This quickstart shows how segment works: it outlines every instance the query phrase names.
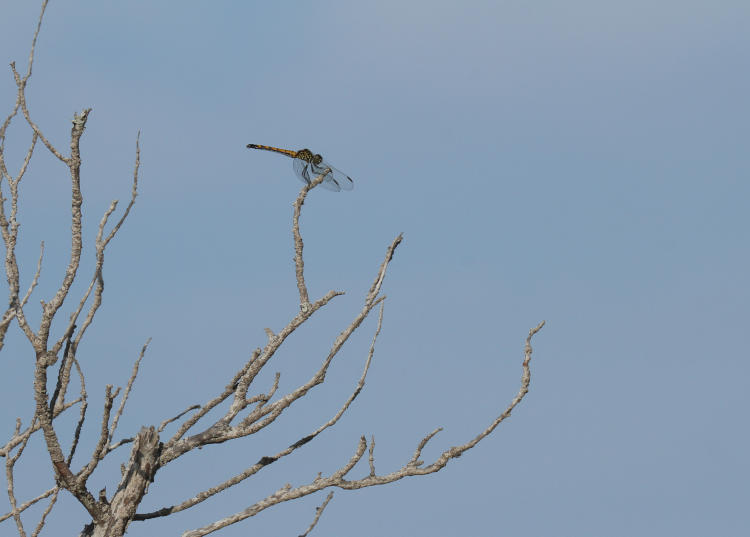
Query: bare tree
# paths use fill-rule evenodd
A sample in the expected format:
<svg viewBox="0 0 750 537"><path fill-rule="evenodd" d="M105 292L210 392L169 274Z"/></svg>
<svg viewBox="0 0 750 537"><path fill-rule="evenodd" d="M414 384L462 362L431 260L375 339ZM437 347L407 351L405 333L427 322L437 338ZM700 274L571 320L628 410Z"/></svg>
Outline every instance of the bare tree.
<svg viewBox="0 0 750 537"><path fill-rule="evenodd" d="M333 343L327 355L307 382L278 397L279 373L267 391L250 395L250 389L262 369L268 365L289 336L342 292L331 291L316 300L310 300L305 280L302 239L298 222L308 192L325 181L325 172L303 187L294 204L293 220L294 258L300 307L293 319L277 334L266 328L267 339L216 396L202 404L192 406L155 426L145 426L133 435L115 441L115 434L149 343L144 344L124 390L106 385L98 440L94 446L78 446L88 407L83 361L76 353L102 302L104 286L102 275L106 249L125 221L137 197L140 146L137 138L131 197L121 216L111 225L118 203L113 200L99 223L94 246L96 260L91 279L78 301L70 297L74 282L79 278L83 240L80 142L88 120L90 108L73 117L68 154L56 148L32 119L24 94L31 75L35 47L46 5L44 0L25 73L19 72L13 62L10 67L17 89L16 103L0 128L0 178L3 194L0 209L0 227L5 247L5 267L8 284L8 306L0 319L0 350L11 325L19 327L35 354L33 387L35 407L26 425L18 417L13 435L0 446L0 453L5 459L7 489L12 511L0 516L0 522L14 520L19 536L28 534L20 514L39 502L47 503L30 535L39 535L62 490L68 492L85 508L92 520L82 529L81 536L121 537L132 521L146 521L186 510L234 486L305 446L340 420L364 386L383 319L385 297L381 292L386 272L402 239L400 234L391 243L358 312ZM203 446L231 441L259 433L326 379L326 374L340 350L368 316L377 309L377 325L358 383L334 415L301 435L295 443L261 459L225 481L180 502L148 513L137 511L159 469ZM24 311L41 275L44 244L28 289L22 293L16 250L19 228L19 188L39 142L67 168L71 183L70 256L65 274L52 298L43 302L39 323L34 327ZM531 338L543 327L544 321L530 331L526 340L520 389L500 415L490 421L486 428L464 443L445 450L431 463L420 460L425 445L442 429L437 429L424 436L405 465L384 474L375 471L374 439L359 438L350 457L331 475L321 475L300 486L283 485L261 500L204 527L183 532L184 537L200 537L250 517L274 505L334 487L349 490L395 482L405 477L437 472L491 434L525 396L530 382ZM14 468L33 436L40 432L51 464L51 486L31 499L20 501L16 493ZM130 456L121 466L121 479L109 497L104 489L95 495L89 488L88 480L115 448L130 443ZM31 141L19 169L12 174L5 161L5 137L9 124L20 115L31 130ZM55 421L74 406L78 408L78 422L70 438L61 439L61 429ZM312 530L332 496L330 492L303 536ZM368 468L358 478L349 476L366 455ZM79 447L87 452L85 464L72 465ZM78 396L70 396L71 379L78 377ZM170 436L161 436L170 423L178 429ZM210 411L224 409L219 418L207 420ZM62 309L69 311L67 321L58 320ZM53 338L53 322L57 319L54 331L62 335Z"/></svg>

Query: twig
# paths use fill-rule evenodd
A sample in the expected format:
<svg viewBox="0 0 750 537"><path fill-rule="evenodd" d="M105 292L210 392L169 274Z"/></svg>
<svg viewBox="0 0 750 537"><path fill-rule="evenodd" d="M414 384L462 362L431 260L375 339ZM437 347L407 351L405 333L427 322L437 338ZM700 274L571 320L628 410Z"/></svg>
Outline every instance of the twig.
<svg viewBox="0 0 750 537"><path fill-rule="evenodd" d="M14 512L21 513L41 500L48 497L60 489L56 486L42 493L36 497L24 503L19 506L13 511L0 516L0 522L4 521L13 516L14 516Z"/></svg>
<svg viewBox="0 0 750 537"><path fill-rule="evenodd" d="M54 492L50 501L46 508L45 508L35 529L32 533L32 537L37 537L41 532L43 528L47 518L54 506L59 496L59 487L54 487Z"/></svg>
<svg viewBox="0 0 750 537"><path fill-rule="evenodd" d="M438 431L434 431L422 439L416 449L416 456L401 468L391 473L379 476L372 474L374 464L370 466L370 475L360 479L348 480L344 478L363 456L367 448L367 441L361 436L356 453L342 468L325 478L319 475L310 483L294 488L288 485L236 514L228 516L204 527L183 533L182 537L202 537L232 524L253 516L274 505L308 495L329 487L337 487L347 490L351 490L390 483L408 476L423 475L438 472L452 459L459 457L488 435L506 418L527 393L530 380L530 371L529 367L532 351L530 343L532 338L544 325L544 321L529 331L525 346L521 386L518 393L502 414L491 423L483 432L464 444L446 450L431 464L427 466L417 465L419 455L426 444Z"/></svg>
<svg viewBox="0 0 750 537"><path fill-rule="evenodd" d="M34 433L42 428L39 420L34 420L30 426L19 436L13 436L5 445L0 448L0 457L4 457L8 455L8 453L22 441L23 435L27 432ZM76 399L66 404L53 414L53 419L56 419L62 413L72 407L81 402L81 399Z"/></svg>
<svg viewBox="0 0 750 537"><path fill-rule="evenodd" d="M105 454L109 438L109 422L114 400L119 393L120 388L112 392L113 385L106 385L105 390L105 394L104 407L98 442L92 453L89 463L77 474L77 480L81 486L84 486L88 478L93 472Z"/></svg>
<svg viewBox="0 0 750 537"><path fill-rule="evenodd" d="M310 302L304 276L303 243L299 227L299 220L302 206L309 191L313 188L322 183L326 176L329 170L324 170L324 172L314 179L310 184L306 184L301 190L294 204L293 226L293 230L295 257L295 271L300 300L300 307L304 312L309 306Z"/></svg>
<svg viewBox="0 0 750 537"><path fill-rule="evenodd" d="M367 448L367 443L364 437L361 437L355 453L345 465L327 478L318 478L311 484L293 488L288 484L264 499L236 514L217 521L207 526L195 530L184 532L181 537L201 537L208 534L255 515L264 510L279 503L302 497L342 481L346 475L361 459Z"/></svg>
<svg viewBox="0 0 750 537"><path fill-rule="evenodd" d="M306 531L298 537L307 537L317 524L323 512L334 495L332 490L327 496L324 502L320 506L316 508L316 514L314 519Z"/></svg>
<svg viewBox="0 0 750 537"><path fill-rule="evenodd" d="M22 454L26 447L31 434L26 433L16 453L6 459L6 470L7 490L9 499L11 506L11 513L13 517L20 535L25 537L25 533L17 504L14 488L14 475L13 471L15 464ZM18 417L16 424L14 435L18 437L21 427L21 421Z"/></svg>
<svg viewBox="0 0 750 537"><path fill-rule="evenodd" d="M79 442L83 424L85 420L88 405L86 388L85 387L85 379L83 373L77 360L73 356L72 360L79 375L80 387L80 396L81 406L79 414L79 419L75 429L68 456L66 460L67 465L69 466L76 451Z"/></svg>
<svg viewBox="0 0 750 537"><path fill-rule="evenodd" d="M173 422L177 420L190 411L201 408L200 405L192 405L177 415L173 417L163 421L162 422L157 430L157 433L161 433L165 429L168 424Z"/></svg>
<svg viewBox="0 0 750 537"><path fill-rule="evenodd" d="M107 440L107 445L111 442L117 427L119 420L122 415L126 403L139 370L139 366L145 354L146 350L152 338L149 338L143 346L137 359L134 364L132 371L119 406L113 418Z"/></svg>
<svg viewBox="0 0 750 537"><path fill-rule="evenodd" d="M373 357L375 343L382 327L383 311L383 306L381 305L377 326L368 354L362 374L353 392L333 417L321 425L314 431L272 456L264 456L254 465L226 481L216 486L201 492L177 505L166 507L153 512L142 514L137 514L134 520L144 520L164 516L185 510L245 480L258 472L264 467L285 457L311 441L324 431L337 423L363 388L368 371Z"/></svg>

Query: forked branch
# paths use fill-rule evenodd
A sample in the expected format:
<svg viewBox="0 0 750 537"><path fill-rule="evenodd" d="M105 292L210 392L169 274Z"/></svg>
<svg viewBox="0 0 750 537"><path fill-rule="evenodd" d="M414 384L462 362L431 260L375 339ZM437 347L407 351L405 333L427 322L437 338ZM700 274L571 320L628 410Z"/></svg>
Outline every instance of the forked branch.
<svg viewBox="0 0 750 537"><path fill-rule="evenodd" d="M374 465L370 462L370 474L360 479L347 480L346 476L364 456L367 448L367 443L364 437L360 438L357 448L352 458L337 471L325 478L320 475L307 484L295 487L288 484L262 500L237 513L200 528L183 533L182 537L202 537L230 525L253 516L274 505L312 494L326 488L335 487L350 490L391 483L409 476L422 475L437 472L446 466L449 461L460 456L490 434L501 422L507 418L527 393L530 382L530 362L532 354L531 339L545 325L543 320L539 325L531 329L527 338L524 351L523 372L519 391L506 408L487 428L475 437L462 445L453 447L445 451L430 465L423 467L422 462L418 460L422 450L427 443L438 431L434 431L421 440L415 453L409 462L400 469L384 475L374 475Z"/></svg>

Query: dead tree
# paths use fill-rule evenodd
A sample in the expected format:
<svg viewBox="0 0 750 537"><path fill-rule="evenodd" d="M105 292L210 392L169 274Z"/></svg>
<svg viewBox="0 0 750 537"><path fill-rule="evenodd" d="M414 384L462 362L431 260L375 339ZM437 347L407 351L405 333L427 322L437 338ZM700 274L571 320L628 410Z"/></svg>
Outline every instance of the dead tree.
<svg viewBox="0 0 750 537"><path fill-rule="evenodd" d="M84 526L81 536L122 537L131 522L151 520L189 509L247 479L298 450L336 424L362 390L382 325L385 297L381 292L386 272L402 237L393 239L355 318L335 339L326 357L307 382L278 397L279 373L266 393L249 394L254 381L292 333L342 292L330 291L317 300L310 300L305 280L302 239L299 227L300 213L308 192L324 180L322 174L301 190L294 204L293 223L296 280L300 302L299 311L278 334L266 329L267 339L216 396L202 404L190 406L176 416L162 420L159 426L144 426L134 434L116 441L115 435L149 342L143 346L124 390L106 385L97 445L81 446L79 440L90 402L85 388L85 368L92 366L76 353L103 300L104 283L102 275L106 249L125 221L137 197L140 146L137 138L131 197L120 218L107 230L118 204L113 201L100 220L94 246L96 260L91 281L76 302L69 294L81 271L82 234L81 141L89 116L89 108L73 117L68 153L60 150L45 135L28 110L25 90L31 75L35 47L46 5L44 0L30 52L27 70L22 74L12 62L11 69L18 90L15 105L0 127L0 178L3 194L0 206L0 227L5 247L5 266L8 284L8 307L0 319L0 350L10 326L18 326L35 355L33 386L35 406L26 424L18 417L13 435L0 446L0 455L5 458L7 489L12 511L0 516L0 524L14 521L19 535L27 534L20 514L43 500L47 504L31 535L39 534L60 493L70 493L90 515L91 522ZM334 416L304 433L295 443L261 459L225 481L183 501L151 512L139 512L139 506L160 469L202 446L226 442L259 433L326 379L326 374L340 350L365 319L377 309L377 324L359 381ZM65 273L53 298L43 302L39 325L32 326L25 313L41 274L44 245L27 291L21 289L21 269L15 255L19 231L19 187L39 143L67 168L71 186L70 256ZM531 338L543 327L543 322L531 330L526 340L520 389L504 410L473 438L458 446L450 447L429 464L421 460L422 449L441 429L433 430L420 441L406 465L386 473L375 472L374 439L358 438L351 457L330 475L321 475L301 486L284 485L256 503L201 528L184 531L183 537L200 537L253 516L274 505L327 489L349 490L391 483L406 477L435 473L492 433L528 392L530 378ZM17 499L14 468L30 440L41 435L49 457L50 477L50 487L31 499ZM109 497L104 489L96 495L88 486L89 478L105 458L114 456L113 451L124 443L131 446L129 458L123 462L121 479ZM18 171L7 170L4 150L6 131L13 120L25 121L31 132L31 142ZM71 438L62 439L56 419L77 407L79 419ZM332 496L332 491L318 510L305 535L309 534ZM86 451L87 463L73 465L73 457L78 451ZM364 457L368 462L366 470L355 477L350 475ZM71 378L78 378L78 396L70 396ZM205 421L210 411L223 408L223 416ZM170 436L163 434L169 424L178 429ZM67 312L67 321L60 321L60 312Z"/></svg>

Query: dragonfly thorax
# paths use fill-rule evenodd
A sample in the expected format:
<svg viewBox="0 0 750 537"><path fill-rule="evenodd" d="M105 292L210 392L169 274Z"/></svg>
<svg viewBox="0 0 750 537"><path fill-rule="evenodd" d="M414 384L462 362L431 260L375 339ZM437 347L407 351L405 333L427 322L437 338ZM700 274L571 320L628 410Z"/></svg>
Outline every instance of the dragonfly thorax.
<svg viewBox="0 0 750 537"><path fill-rule="evenodd" d="M312 163L314 165L320 165L323 160L322 156L319 154L313 154L310 150L305 148L297 151L295 158L301 159L306 162Z"/></svg>

